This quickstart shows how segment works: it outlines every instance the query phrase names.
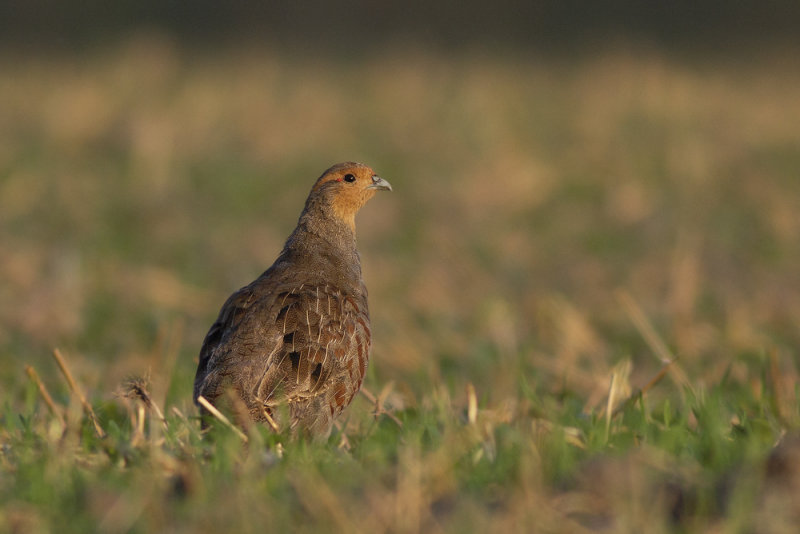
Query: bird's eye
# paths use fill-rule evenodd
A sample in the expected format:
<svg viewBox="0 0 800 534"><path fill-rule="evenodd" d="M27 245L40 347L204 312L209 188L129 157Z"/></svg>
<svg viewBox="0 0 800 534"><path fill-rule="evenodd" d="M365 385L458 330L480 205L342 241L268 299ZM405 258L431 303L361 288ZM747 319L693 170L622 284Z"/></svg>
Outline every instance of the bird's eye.
<svg viewBox="0 0 800 534"><path fill-rule="evenodd" d="M352 174L346 174L344 177L344 181L352 183L353 182L356 180L355 176Z"/></svg>

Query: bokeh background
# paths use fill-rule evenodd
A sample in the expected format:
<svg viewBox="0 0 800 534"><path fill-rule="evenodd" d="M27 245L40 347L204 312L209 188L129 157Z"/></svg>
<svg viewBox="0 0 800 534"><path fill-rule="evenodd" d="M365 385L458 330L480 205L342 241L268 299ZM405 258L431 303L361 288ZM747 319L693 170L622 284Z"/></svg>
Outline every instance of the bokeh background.
<svg viewBox="0 0 800 534"><path fill-rule="evenodd" d="M367 388L378 391L393 383L387 403L398 410L437 402L431 391L445 391L463 405L466 384L473 384L482 407L514 413L523 388L554 404L568 397L588 413L603 406L614 366L630 361L633 385L643 386L664 364L635 320L644 316L680 366L648 395L679 398L684 388L733 379L747 388L770 357L786 392L796 388L800 339L800 61L796 2L558 2L442 3L300 2L288 3L63 2L39 1L0 6L0 386L7 404L23 401L26 363L57 387L50 351L60 346L93 400L111 401L125 376L150 373L158 399L191 414L191 383L202 338L226 296L268 268L293 227L311 184L328 165L345 160L365 161L393 184L394 192L376 197L356 219L364 273L370 291L374 344ZM367 403L352 407L366 419Z"/></svg>
<svg viewBox="0 0 800 534"><path fill-rule="evenodd" d="M359 234L376 326L375 374L424 389L433 380L486 382L485 395L501 397L510 359L528 364L532 377L547 372L604 386L614 358L634 357L644 370L655 363L634 335L624 344L607 339L631 328L614 292L627 290L646 310L684 361L723 369L732 353L796 346L799 338L800 88L794 2L772 2L755 6L723 2L679 3L659 7L637 3L503 2L489 11L480 3L298 3L250 4L123 2L76 5L43 1L3 6L0 69L0 264L2 378L13 382L26 361L38 362L54 345L79 354L102 392L158 355L165 332L180 328L174 400L187 396L194 355L224 296L268 267L294 224L310 183L332 162L352 159L367 162L395 184L395 194L380 197L359 216Z"/></svg>

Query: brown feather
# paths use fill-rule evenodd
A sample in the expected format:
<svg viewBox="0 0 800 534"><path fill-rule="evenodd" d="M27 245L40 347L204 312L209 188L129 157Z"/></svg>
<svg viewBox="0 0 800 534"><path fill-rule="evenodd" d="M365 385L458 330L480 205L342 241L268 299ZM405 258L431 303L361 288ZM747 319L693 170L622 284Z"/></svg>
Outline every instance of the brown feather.
<svg viewBox="0 0 800 534"><path fill-rule="evenodd" d="M202 346L194 386L194 399L201 395L218 407L224 404L227 390L233 390L242 400L253 421L266 421L279 416L278 406L288 405L288 419L277 423L314 436L328 436L334 419L346 408L360 388L367 368L371 341L366 288L361 277L360 259L356 247L354 218L358 210L380 189L390 189L388 183L378 178L370 168L356 163L342 163L329 168L314 184L297 225L274 264L258 278L229 297L209 331Z"/></svg>

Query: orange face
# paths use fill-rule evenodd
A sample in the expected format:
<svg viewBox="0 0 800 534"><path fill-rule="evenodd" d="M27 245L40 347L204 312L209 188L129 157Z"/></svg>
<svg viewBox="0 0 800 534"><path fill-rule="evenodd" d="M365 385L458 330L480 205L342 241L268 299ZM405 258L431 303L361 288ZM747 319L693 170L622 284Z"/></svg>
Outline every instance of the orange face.
<svg viewBox="0 0 800 534"><path fill-rule="evenodd" d="M312 194L317 193L324 195L330 203L334 213L349 224L354 226L354 218L359 209L379 190L392 190L389 182L379 177L371 168L359 163L349 162L337 164L325 171L312 188Z"/></svg>

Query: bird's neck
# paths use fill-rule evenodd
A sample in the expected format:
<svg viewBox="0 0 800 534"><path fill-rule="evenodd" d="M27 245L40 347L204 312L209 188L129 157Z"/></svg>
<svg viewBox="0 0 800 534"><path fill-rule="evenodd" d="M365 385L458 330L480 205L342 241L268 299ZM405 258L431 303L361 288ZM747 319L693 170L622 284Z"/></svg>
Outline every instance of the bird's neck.
<svg viewBox="0 0 800 534"><path fill-rule="evenodd" d="M342 219L333 207L322 199L311 196L308 200L296 227L287 240L276 264L287 262L287 265L303 265L312 273L327 273L326 277L337 279L352 293L366 295L361 273L360 258L356 248L356 240L354 224L350 221Z"/></svg>
<svg viewBox="0 0 800 534"><path fill-rule="evenodd" d="M332 248L344 257L356 254L356 244L354 212L342 213L334 203L327 202L322 198L310 196L295 228L286 245L295 244L299 246L309 245L313 248L323 247Z"/></svg>
<svg viewBox="0 0 800 534"><path fill-rule="evenodd" d="M308 245L315 247L333 248L339 253L345 256L356 252L356 240L354 224L342 219L331 213L326 213L321 210L317 212L310 212L306 209L301 215L296 228L288 240L301 246Z"/></svg>
<svg viewBox="0 0 800 534"><path fill-rule="evenodd" d="M314 269L323 269L344 281L356 292L362 292L360 259L356 247L355 231L345 222L321 213L313 212L306 209L301 216L295 229L289 237L281 254L282 258L294 264L301 263Z"/></svg>

